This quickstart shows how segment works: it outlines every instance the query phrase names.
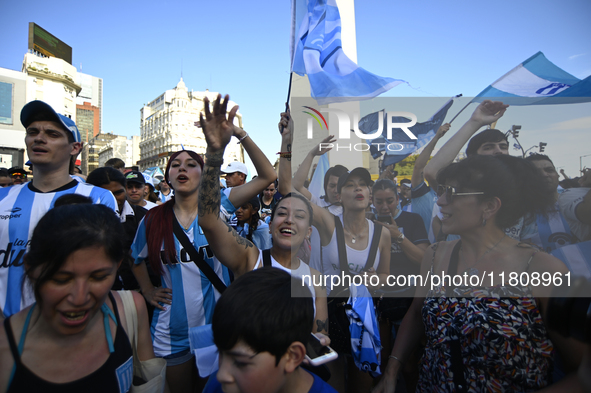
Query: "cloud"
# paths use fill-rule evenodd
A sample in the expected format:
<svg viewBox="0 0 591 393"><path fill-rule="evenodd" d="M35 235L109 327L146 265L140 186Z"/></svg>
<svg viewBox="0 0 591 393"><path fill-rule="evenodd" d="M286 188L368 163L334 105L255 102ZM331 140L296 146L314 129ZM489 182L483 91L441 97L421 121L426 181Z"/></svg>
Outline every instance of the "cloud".
<svg viewBox="0 0 591 393"><path fill-rule="evenodd" d="M579 54L573 55L568 57L569 60L573 60L579 57L586 55L586 53L581 53L583 54Z"/></svg>

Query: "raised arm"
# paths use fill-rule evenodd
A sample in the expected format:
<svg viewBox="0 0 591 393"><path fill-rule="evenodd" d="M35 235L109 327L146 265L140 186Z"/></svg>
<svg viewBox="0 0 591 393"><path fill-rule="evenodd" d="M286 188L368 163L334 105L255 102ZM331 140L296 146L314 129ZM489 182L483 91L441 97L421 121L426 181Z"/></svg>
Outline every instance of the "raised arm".
<svg viewBox="0 0 591 393"><path fill-rule="evenodd" d="M234 106L226 118L226 111L229 98L227 94L222 102L219 94L213 105L213 114L209 109L209 101L204 98L205 118L201 113L200 120L205 138L207 142L206 161L201 178L199 192L199 224L205 235L213 252L219 261L233 271L237 276L253 269L258 257L258 249L249 241L241 237L226 223L220 217L220 207L221 199L219 179L224 151L233 134L233 126L232 121L238 107Z"/></svg>
<svg viewBox="0 0 591 393"><path fill-rule="evenodd" d="M295 174L293 180L293 187L299 192L311 201L312 194L303 186L308 176L313 161L315 157L325 154L333 148L329 147L323 147L324 144L336 142L333 135L329 135L329 136L323 139L320 144L311 149L298 169Z"/></svg>
<svg viewBox="0 0 591 393"><path fill-rule="evenodd" d="M289 107L288 106L286 112L281 113L281 118L278 126L281 134L282 141L280 151L278 175L278 185L277 190L282 195L286 195L292 191L291 155L293 139L293 121L290 115Z"/></svg>
<svg viewBox="0 0 591 393"><path fill-rule="evenodd" d="M259 194L273 182L278 178L274 168L265 155L261 150L243 129L233 125L233 135L240 140L243 146L251 160L257 172L257 177L244 185L232 188L229 195L230 202L235 206L241 206L253 197Z"/></svg>
<svg viewBox="0 0 591 393"><path fill-rule="evenodd" d="M446 133L450 129L451 125L448 123L446 123L440 126L432 140L425 146L423 150L419 155L416 160L411 179L411 186L413 190L420 185L424 180L424 170L430 158L434 148L438 142ZM428 180L430 186L434 188L435 184L434 179Z"/></svg>
<svg viewBox="0 0 591 393"><path fill-rule="evenodd" d="M501 118L505 112L508 106L499 101L495 101L485 100L477 107L471 117L441 148L426 166L424 171L425 179L429 182L434 181L439 170L451 164L462 148L474 133L483 126L491 124Z"/></svg>

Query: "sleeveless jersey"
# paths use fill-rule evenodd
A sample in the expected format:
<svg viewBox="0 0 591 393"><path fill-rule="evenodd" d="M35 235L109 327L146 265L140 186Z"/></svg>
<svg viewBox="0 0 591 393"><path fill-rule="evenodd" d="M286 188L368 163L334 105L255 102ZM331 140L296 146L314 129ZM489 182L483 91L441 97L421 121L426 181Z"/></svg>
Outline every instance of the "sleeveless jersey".
<svg viewBox="0 0 591 393"><path fill-rule="evenodd" d="M37 190L29 183L0 189L0 307L7 317L19 311L23 308L33 303L34 299L29 285L25 285L25 294L21 289L24 272L23 257L28 248L33 231L35 227L43 215L54 206L55 200L66 194L77 194L89 197L97 204L103 204L117 211L117 203L112 193L104 189L72 180L70 183L54 191L45 193Z"/></svg>
<svg viewBox="0 0 591 393"><path fill-rule="evenodd" d="M161 278L162 288L172 288L172 305L165 305L165 310L155 309L151 324L151 329L155 354L159 357L163 357L189 349L189 332L190 328L212 323L213 310L220 295L205 275L199 269L174 235L177 262L170 264L163 264L163 274ZM215 258L201 229L196 218L189 229L184 231L199 253L226 285L230 284L229 270ZM146 233L145 220L141 220L131 251L136 265L142 262L148 263L148 251Z"/></svg>

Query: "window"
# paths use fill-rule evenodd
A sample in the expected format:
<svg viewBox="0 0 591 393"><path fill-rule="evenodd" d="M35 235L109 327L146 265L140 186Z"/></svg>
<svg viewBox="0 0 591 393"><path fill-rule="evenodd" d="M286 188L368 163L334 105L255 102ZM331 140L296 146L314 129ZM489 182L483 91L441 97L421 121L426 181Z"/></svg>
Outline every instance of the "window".
<svg viewBox="0 0 591 393"><path fill-rule="evenodd" d="M5 124L13 124L12 111L13 113L13 84L4 82L0 82L0 123Z"/></svg>

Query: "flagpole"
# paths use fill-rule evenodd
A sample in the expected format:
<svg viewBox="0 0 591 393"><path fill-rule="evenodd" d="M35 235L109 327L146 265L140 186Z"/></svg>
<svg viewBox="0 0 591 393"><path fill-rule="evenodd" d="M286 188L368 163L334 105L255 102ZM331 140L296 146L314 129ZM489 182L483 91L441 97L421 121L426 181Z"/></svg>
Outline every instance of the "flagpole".
<svg viewBox="0 0 591 393"><path fill-rule="evenodd" d="M290 78L289 82L287 98L286 102L286 106L285 111L287 112L289 108L289 103L291 91L292 82L293 76L293 72L290 72ZM284 128L282 125L280 132L282 135Z"/></svg>
<svg viewBox="0 0 591 393"><path fill-rule="evenodd" d="M463 111L473 102L471 101L470 101L450 120L449 124L451 124L462 112Z"/></svg>

